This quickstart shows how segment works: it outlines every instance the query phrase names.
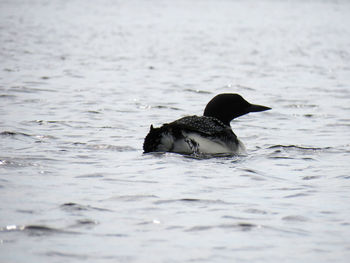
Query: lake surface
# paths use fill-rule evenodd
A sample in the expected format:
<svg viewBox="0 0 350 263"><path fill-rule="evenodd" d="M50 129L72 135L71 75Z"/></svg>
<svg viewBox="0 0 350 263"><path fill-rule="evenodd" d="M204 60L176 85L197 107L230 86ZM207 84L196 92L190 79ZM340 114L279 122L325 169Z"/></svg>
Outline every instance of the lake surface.
<svg viewBox="0 0 350 263"><path fill-rule="evenodd" d="M350 2L345 0L247 1L211 0L88 1L0 0L0 262L309 262L349 262L350 252ZM201 115L207 102L216 95L223 92L238 93L251 102L271 107L272 111L250 114L233 121L230 126L247 147L247 155L217 158L197 158L175 154L142 154L142 144L151 124L157 126L187 115Z"/></svg>

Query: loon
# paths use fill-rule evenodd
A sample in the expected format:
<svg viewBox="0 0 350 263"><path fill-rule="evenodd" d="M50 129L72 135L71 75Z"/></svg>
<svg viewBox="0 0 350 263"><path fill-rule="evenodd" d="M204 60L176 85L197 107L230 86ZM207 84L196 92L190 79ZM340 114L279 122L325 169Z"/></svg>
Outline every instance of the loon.
<svg viewBox="0 0 350 263"><path fill-rule="evenodd" d="M216 96L206 105L203 116L189 116L181 118L170 123L165 123L160 128L155 128L151 124L150 130L145 138L143 146L144 153L155 152L171 152L185 154L238 154L246 152L243 143L237 137L231 129L230 122L236 118L251 112L258 112L272 109L261 105L251 104L238 94L224 93Z"/></svg>

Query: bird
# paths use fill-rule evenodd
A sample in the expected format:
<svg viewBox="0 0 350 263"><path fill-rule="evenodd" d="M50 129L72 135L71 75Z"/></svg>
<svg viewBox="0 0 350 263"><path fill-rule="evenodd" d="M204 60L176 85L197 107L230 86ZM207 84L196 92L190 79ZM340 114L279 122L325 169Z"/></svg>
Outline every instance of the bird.
<svg viewBox="0 0 350 263"><path fill-rule="evenodd" d="M186 116L172 122L163 124L161 127L156 128L152 125L144 140L143 147L144 153L159 152L169 152L183 154L196 155L237 154L245 153L245 146L237 137L230 127L230 122L234 119L251 112L259 112L269 110L272 108L264 106L250 103L244 99L241 95L233 93L223 93L217 95L209 101L204 110L203 116Z"/></svg>

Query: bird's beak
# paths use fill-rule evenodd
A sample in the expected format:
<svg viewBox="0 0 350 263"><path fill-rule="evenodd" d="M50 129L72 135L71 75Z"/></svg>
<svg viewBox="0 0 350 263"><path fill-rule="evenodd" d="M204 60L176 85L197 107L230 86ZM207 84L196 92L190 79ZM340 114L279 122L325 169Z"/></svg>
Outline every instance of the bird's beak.
<svg viewBox="0 0 350 263"><path fill-rule="evenodd" d="M248 107L248 112L257 112L269 110L272 108L260 105L251 104L249 108Z"/></svg>

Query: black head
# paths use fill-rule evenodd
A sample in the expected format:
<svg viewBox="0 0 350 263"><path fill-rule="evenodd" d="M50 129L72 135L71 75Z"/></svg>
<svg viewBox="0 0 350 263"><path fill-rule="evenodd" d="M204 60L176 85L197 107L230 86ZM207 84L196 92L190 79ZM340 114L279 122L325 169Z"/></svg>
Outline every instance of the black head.
<svg viewBox="0 0 350 263"><path fill-rule="evenodd" d="M271 109L271 108L259 105L251 104L244 99L244 98L237 94L232 94L226 93L228 94L220 94L214 97L207 105L204 111L204 116L213 117L217 118L225 124L229 125L232 120L247 113L252 112L256 112L263 111Z"/></svg>

